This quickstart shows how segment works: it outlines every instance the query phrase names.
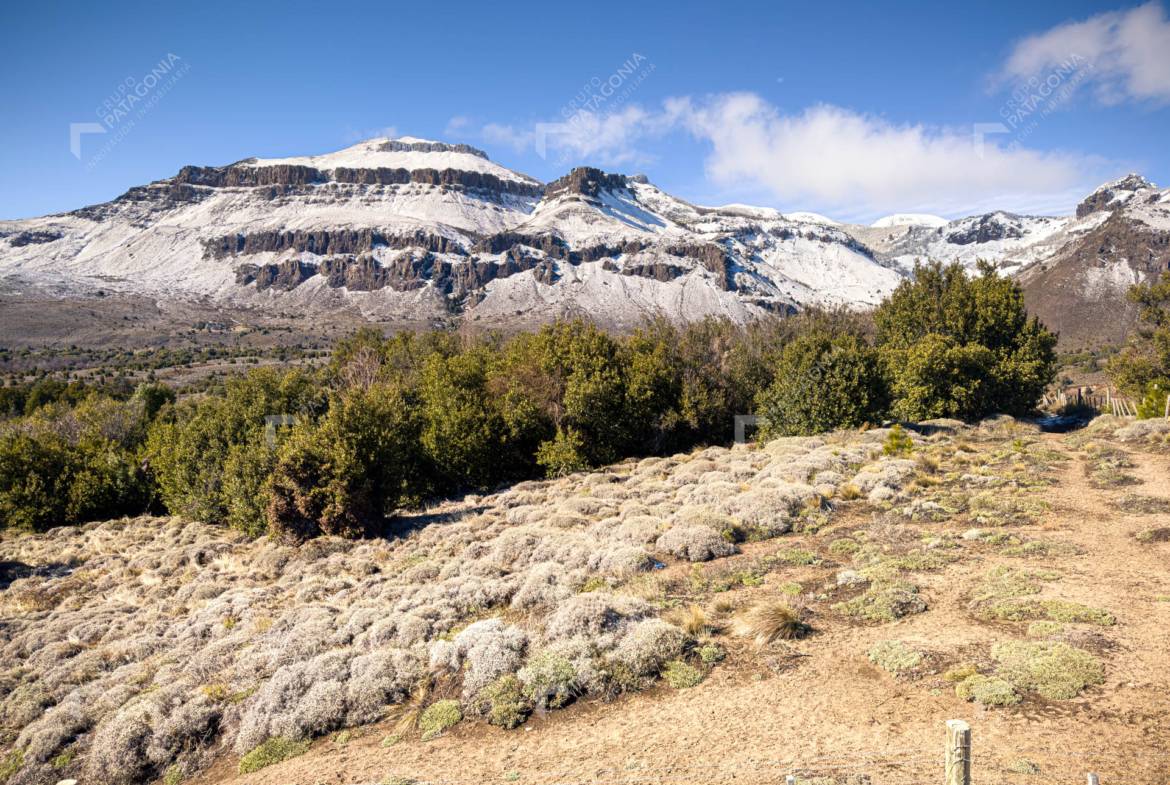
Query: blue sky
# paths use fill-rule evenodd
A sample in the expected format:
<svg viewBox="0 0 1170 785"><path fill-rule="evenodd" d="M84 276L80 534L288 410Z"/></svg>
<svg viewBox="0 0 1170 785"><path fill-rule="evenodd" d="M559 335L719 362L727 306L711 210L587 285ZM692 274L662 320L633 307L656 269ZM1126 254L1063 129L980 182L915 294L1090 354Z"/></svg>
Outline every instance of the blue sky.
<svg viewBox="0 0 1170 785"><path fill-rule="evenodd" d="M112 198L132 186L171 175L185 164L223 164L247 157L321 153L385 133L469 142L508 166L547 181L582 163L646 174L660 187L698 203L748 202L860 221L902 210L955 216L997 206L1032 212L1064 212L1099 182L1135 169L1158 183L1170 182L1170 28L1164 6L1065 1L1046 3L774 3L443 3L25 3L9 0L0 12L6 45L0 53L0 94L8 119L0 127L0 218L22 217L70 209ZM98 124L106 132L80 134L79 159L70 150L70 124ZM111 115L122 90L141 91L143 98L123 116Z"/></svg>

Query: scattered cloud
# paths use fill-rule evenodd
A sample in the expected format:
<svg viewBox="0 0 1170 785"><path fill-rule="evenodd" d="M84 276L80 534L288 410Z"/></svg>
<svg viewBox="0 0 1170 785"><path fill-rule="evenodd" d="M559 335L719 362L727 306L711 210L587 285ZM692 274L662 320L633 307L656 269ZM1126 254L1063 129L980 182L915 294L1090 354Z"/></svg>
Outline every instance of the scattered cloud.
<svg viewBox="0 0 1170 785"><path fill-rule="evenodd" d="M461 115L457 115L450 118L445 127L444 137L452 137L464 134L470 124L470 118Z"/></svg>
<svg viewBox="0 0 1170 785"><path fill-rule="evenodd" d="M730 93L701 98L683 97L670 99L654 112L634 105L604 117L580 113L572 123L518 127L493 124L480 129L484 140L523 151L542 143L575 161L610 167L640 163L655 158L646 147L670 133L687 134L709 149L703 165L708 182L732 200L761 199L788 209L815 209L846 218L893 212L935 212L947 215L967 214L987 206L1033 212L1066 211L1100 175L1104 162L1088 156L1032 150L1014 145L999 146L994 138L976 140L971 127L957 129L898 123L831 105L817 105L793 114L784 113L755 93Z"/></svg>
<svg viewBox="0 0 1170 785"><path fill-rule="evenodd" d="M1114 104L1126 101L1151 101L1161 103L1170 101L1170 22L1161 3L1151 2L1128 10L1101 13L1082 21L1068 22L1018 42L1007 59L997 81L1001 84L1025 85L1042 83L1054 71L1071 62L1087 62L1088 74L1083 84L1091 85L1098 102Z"/></svg>
<svg viewBox="0 0 1170 785"><path fill-rule="evenodd" d="M380 137L396 138L400 134L395 126L384 126L375 128L350 130L346 131L344 136L346 143L355 143L369 139Z"/></svg>
<svg viewBox="0 0 1170 785"><path fill-rule="evenodd" d="M535 139L534 131L521 129L511 125L488 123L480 131L480 136L485 142L509 147L519 153L531 149Z"/></svg>
<svg viewBox="0 0 1170 785"><path fill-rule="evenodd" d="M666 111L696 137L712 145L704 166L709 179L720 186L755 185L783 204L808 204L855 213L874 211L930 211L954 215L982 203L1017 204L1024 196L1033 207L1050 200L1049 209L1068 208L1067 195L1092 181L1089 172L1101 164L1083 156L1042 152L1014 146L1000 147L985 140L977 141L970 129L933 128L915 124L898 124L831 105L812 106L797 114L784 114L753 93L717 96L699 104L687 98L668 101Z"/></svg>
<svg viewBox="0 0 1170 785"><path fill-rule="evenodd" d="M656 157L636 145L639 141L671 130L669 119L661 113L652 113L635 104L607 114L580 110L562 122L539 122L530 127L520 127L491 123L482 127L480 134L484 141L510 147L518 152L533 151L543 157L563 161L588 161L599 166L616 166L649 163Z"/></svg>

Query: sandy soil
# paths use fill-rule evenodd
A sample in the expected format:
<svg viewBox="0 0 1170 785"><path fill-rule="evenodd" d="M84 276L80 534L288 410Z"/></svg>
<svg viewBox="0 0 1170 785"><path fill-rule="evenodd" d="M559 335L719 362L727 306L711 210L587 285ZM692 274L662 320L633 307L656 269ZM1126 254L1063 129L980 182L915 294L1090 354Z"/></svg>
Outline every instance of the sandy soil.
<svg viewBox="0 0 1170 785"><path fill-rule="evenodd" d="M507 731L480 723L464 723L430 743L408 738L387 748L380 745L393 723L353 731L347 743L320 739L306 755L246 776L235 775L236 758L228 756L195 782L259 785L417 781L447 785L462 783L776 783L787 774L834 777L838 782L863 773L875 784L941 781L945 720L960 717L972 723L975 780L982 783L1083 782L1087 771L1099 772L1102 783L1166 783L1170 772L1170 572L1166 569L1170 544L1142 544L1133 537L1138 530L1170 524L1170 515L1119 514L1108 502L1127 492L1170 496L1170 457L1133 451L1140 486L1095 490L1086 480L1083 455L1058 436L1044 436L1044 443L1071 458L1057 468L1059 481L1044 493L1052 508L1035 525L1010 528L1012 533L1076 544L1083 554L1053 558L1010 559L991 550L934 572L915 574L931 606L928 612L879 626L850 625L837 618L811 619L818 632L805 640L762 650L728 638L729 657L698 687L684 690L658 689L607 703L591 702L531 720L519 730ZM870 663L865 653L874 642L895 638L946 655L1019 637L1018 632L974 618L969 608L970 591L991 566L1001 563L1059 570L1059 597L1107 609L1119 623L1086 635L1081 645L1097 650L1107 663L1106 683L1070 701L1029 700L1014 708L986 709L960 700L942 678L897 679ZM814 568L795 566L770 577L766 586L741 590L767 597L781 580L821 579ZM923 524L921 528L956 531L962 523ZM1039 774L1018 773L1026 760L1038 767ZM847 517L835 521L829 532L850 527Z"/></svg>

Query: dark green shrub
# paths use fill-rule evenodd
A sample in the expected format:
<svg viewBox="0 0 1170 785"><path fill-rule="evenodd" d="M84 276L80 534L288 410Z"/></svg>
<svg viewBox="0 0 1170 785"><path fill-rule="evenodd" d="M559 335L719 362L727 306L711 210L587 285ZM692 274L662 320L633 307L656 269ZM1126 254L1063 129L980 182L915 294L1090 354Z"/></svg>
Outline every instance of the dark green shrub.
<svg viewBox="0 0 1170 785"><path fill-rule="evenodd" d="M143 405L138 401L118 401L94 395L72 408L60 402L39 407L32 416L6 424L0 432L0 519L6 527L34 530L145 511L151 500L151 487L137 455L147 427Z"/></svg>
<svg viewBox="0 0 1170 785"><path fill-rule="evenodd" d="M420 375L421 446L436 471L437 490L452 488L487 488L503 480L532 474L531 437L514 415L508 419L490 388L491 375L497 362L496 354L488 346L477 346L455 355L432 354L423 364ZM518 432L509 426L509 420L520 428Z"/></svg>
<svg viewBox="0 0 1170 785"><path fill-rule="evenodd" d="M212 523L231 523L253 534L263 529L262 519L256 517L257 506L252 500L238 498L239 494L250 494L253 500L261 486L256 477L269 465L260 448L283 433L265 421L270 416L288 415L310 421L323 404L323 394L317 379L305 371L261 368L227 380L224 396L211 395L189 400L163 410L152 425L145 450L162 502L170 513ZM232 457L233 471L240 470L245 474L231 477L230 487L225 487L228 458Z"/></svg>
<svg viewBox="0 0 1170 785"><path fill-rule="evenodd" d="M776 368L775 382L758 397L758 411L765 419L764 432L765 436L800 435L858 426L880 420L887 404L887 394L875 351L857 335L836 332L826 327L814 327L806 334L798 336L785 347Z"/></svg>
<svg viewBox="0 0 1170 785"><path fill-rule="evenodd" d="M355 387L334 396L327 414L318 422L299 424L283 445L269 481L267 516L269 532L282 538L296 541L324 534L357 537L378 533L383 527L385 515L411 492L411 481L419 475L418 425L411 407L400 389L392 385L376 384L366 388Z"/></svg>
<svg viewBox="0 0 1170 785"><path fill-rule="evenodd" d="M919 420L937 417L952 417L973 420L998 412L1019 416L1029 412L1056 374L1055 336L1025 310L1022 291L1016 282L1000 277L989 265L982 265L978 276L968 277L958 263L946 266L936 263L917 267L911 280L903 282L875 312L876 340L893 396L892 414L901 419Z"/></svg>

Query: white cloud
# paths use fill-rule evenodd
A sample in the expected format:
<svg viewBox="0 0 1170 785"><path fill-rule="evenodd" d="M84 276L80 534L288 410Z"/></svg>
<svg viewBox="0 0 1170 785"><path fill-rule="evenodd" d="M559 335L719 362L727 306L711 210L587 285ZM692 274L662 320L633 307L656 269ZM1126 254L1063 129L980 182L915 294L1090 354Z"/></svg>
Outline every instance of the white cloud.
<svg viewBox="0 0 1170 785"><path fill-rule="evenodd" d="M384 137L393 138L399 136L398 129L394 126L384 126L384 127L361 129L353 129L349 130L345 133L344 138L347 143L355 143L369 139Z"/></svg>
<svg viewBox="0 0 1170 785"><path fill-rule="evenodd" d="M1156 1L1127 10L1102 13L1082 21L1066 23L1017 42L1002 69L999 79L1019 85L1040 84L1071 63L1082 68L1083 84L1092 84L1096 98L1104 103L1116 103L1124 100L1170 102L1170 25L1163 7Z"/></svg>
<svg viewBox="0 0 1170 785"><path fill-rule="evenodd" d="M597 113L584 110L577 112L564 121L535 123L531 128L491 123L484 125L479 134L486 142L508 146L519 152L532 151L544 157L562 162L585 162L601 166L617 166L648 163L655 157L637 146L638 141L671 130L670 118L663 113L652 113L635 104L618 111L607 113Z"/></svg>
<svg viewBox="0 0 1170 785"><path fill-rule="evenodd" d="M786 205L808 205L856 214L918 210L958 215L978 205L995 204L1003 210L1026 204L1032 209L1067 209L1069 196L1093 180L1089 173L1100 163L1084 157L995 145L991 137L978 146L972 130L935 128L911 124L898 124L830 105L813 106L798 114L785 115L756 95L745 93L717 96L699 104L684 98L667 102L666 113L713 148L705 163L708 178L725 189L754 185Z"/></svg>
<svg viewBox="0 0 1170 785"><path fill-rule="evenodd" d="M470 123L470 119L466 116L458 115L450 118L445 127L444 133L445 137L450 137L459 135L465 132Z"/></svg>
<svg viewBox="0 0 1170 785"><path fill-rule="evenodd" d="M564 127L542 123L530 128L496 125L485 126L480 133L489 142L511 146L520 151L533 150L543 136L549 149L581 163L612 167L649 161L648 143L672 132L685 132L710 148L704 162L707 179L718 189L720 197L733 201L764 200L785 209L806 209L828 212L842 218L859 218L894 212L934 212L946 215L968 214L990 208L1032 212L1065 212L1102 178L1102 161L1085 156L1045 152L997 145L1001 139L990 135L977 145L973 127L950 129L896 123L829 105L818 105L795 114L785 114L754 93L733 93L698 99L686 97L670 99L656 112L633 106L605 118L586 114Z"/></svg>
<svg viewBox="0 0 1170 785"><path fill-rule="evenodd" d="M511 125L506 125L490 123L481 128L480 136L489 143L507 146L518 152L523 152L533 146L534 131L519 129Z"/></svg>

